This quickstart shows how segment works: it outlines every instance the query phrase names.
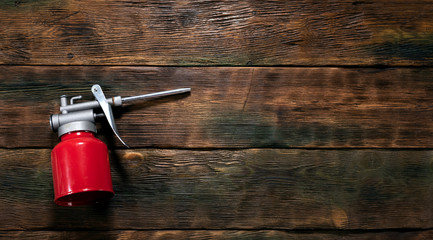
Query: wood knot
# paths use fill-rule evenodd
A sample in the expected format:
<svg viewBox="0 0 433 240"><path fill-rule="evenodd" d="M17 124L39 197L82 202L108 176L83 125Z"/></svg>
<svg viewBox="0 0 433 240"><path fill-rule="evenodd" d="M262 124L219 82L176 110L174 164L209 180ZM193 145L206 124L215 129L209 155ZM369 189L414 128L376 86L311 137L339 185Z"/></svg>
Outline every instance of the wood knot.
<svg viewBox="0 0 433 240"><path fill-rule="evenodd" d="M339 208L333 208L331 212L332 221L335 227L339 228L343 228L347 227L348 223L348 218L347 214L343 209Z"/></svg>
<svg viewBox="0 0 433 240"><path fill-rule="evenodd" d="M136 152L127 152L123 155L123 159L127 160L128 161L140 161L144 160L144 155L142 153Z"/></svg>

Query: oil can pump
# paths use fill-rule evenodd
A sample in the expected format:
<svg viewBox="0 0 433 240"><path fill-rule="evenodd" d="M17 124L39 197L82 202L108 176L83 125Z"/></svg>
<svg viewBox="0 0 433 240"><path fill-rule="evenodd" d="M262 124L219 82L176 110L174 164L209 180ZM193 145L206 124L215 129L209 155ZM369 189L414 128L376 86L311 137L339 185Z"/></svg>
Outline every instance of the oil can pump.
<svg viewBox="0 0 433 240"><path fill-rule="evenodd" d="M105 117L114 133L117 137L128 149L130 147L121 139L116 127L112 110L112 106L120 106L124 103L139 100L148 100L171 95L191 92L191 88L184 88L129 97L122 97L118 96L106 99L100 85L93 85L91 91L95 99L94 101L74 103L74 101L83 98L80 96L71 97L69 105L65 95L60 96L60 114L54 114L50 116L50 124L53 131L58 132L61 142L54 147L51 154L51 158L53 177L53 182L55 197L54 201L57 205L66 206L76 206L96 203L112 197L114 194L111 177L107 145L93 135L97 132L95 120ZM94 112L100 108L102 113Z"/></svg>

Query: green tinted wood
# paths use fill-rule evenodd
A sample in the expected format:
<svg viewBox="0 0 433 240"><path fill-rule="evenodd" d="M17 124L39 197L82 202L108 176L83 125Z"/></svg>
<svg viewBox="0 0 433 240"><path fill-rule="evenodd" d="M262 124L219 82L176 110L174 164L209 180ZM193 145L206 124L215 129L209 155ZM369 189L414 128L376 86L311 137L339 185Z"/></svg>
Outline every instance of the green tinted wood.
<svg viewBox="0 0 433 240"><path fill-rule="evenodd" d="M433 148L433 114L431 110L433 99L433 69L414 69L408 68L394 69L324 68L236 68L224 67L196 68L124 67L25 67L3 66L0 70L0 107L1 123L0 147L53 147L58 141L56 134L51 131L49 125L49 114L59 113L59 96L65 94L70 96L83 95L86 100L93 100L89 87L98 82L108 97L117 95L128 96L190 86L193 93L157 101L140 103L115 110L116 120L120 135L131 147L206 148L292 147L349 148L353 147L390 148ZM110 134L111 130L105 126L100 132L100 138L105 134L109 143L121 146Z"/></svg>
<svg viewBox="0 0 433 240"><path fill-rule="evenodd" d="M108 203L102 205L72 208L55 206L53 197L49 149L23 149L19 150L0 150L0 210L1 214L0 230L26 230L49 229L63 230L182 229L377 229L427 229L433 226L431 203L433 199L431 192L433 177L432 165L433 151L351 150L299 150L257 149L233 151L205 151L140 149L116 151L111 156L114 189L117 195Z"/></svg>

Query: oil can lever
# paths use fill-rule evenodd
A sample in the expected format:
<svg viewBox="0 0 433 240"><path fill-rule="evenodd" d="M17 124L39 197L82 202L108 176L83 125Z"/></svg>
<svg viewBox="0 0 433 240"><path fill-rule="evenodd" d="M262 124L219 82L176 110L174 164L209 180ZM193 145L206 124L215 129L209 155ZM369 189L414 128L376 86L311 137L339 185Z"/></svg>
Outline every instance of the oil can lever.
<svg viewBox="0 0 433 240"><path fill-rule="evenodd" d="M107 101L103 92L101 88L98 84L96 84L92 86L91 90L96 100L99 104L110 126L117 137L122 143L124 145L128 148L130 147L121 139L121 138L117 130L117 128L115 124L113 113L111 107L111 106Z"/></svg>

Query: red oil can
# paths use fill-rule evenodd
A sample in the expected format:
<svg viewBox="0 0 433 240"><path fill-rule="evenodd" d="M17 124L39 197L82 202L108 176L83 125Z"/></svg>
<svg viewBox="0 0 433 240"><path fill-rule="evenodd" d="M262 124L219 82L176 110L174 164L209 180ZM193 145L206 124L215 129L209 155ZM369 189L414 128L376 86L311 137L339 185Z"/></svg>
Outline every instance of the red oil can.
<svg viewBox="0 0 433 240"><path fill-rule="evenodd" d="M92 132L78 131L65 134L61 138L61 142L55 146L51 154L53 179L55 198L55 203L62 206L76 206L89 204L110 198L114 195L111 177L107 146L103 142L96 138Z"/></svg>
<svg viewBox="0 0 433 240"><path fill-rule="evenodd" d="M147 100L161 97L190 92L191 88L183 88L160 92L128 97L123 97L117 96L107 99L99 85L95 84L91 89L96 101L74 103L74 100L79 100L82 96L77 96L70 98L70 104L68 104L66 95L60 96L60 114L53 114L50 118L50 124L53 131L57 132L62 141L52 150L51 156L55 199L55 203L62 206L75 206L91 204L105 200L114 196L109 163L107 146L93 135L97 132L95 122L97 118L105 118L116 136L127 147L129 146L120 138L115 124L111 106L120 106L124 103L139 100ZM103 111L95 113L95 109Z"/></svg>

